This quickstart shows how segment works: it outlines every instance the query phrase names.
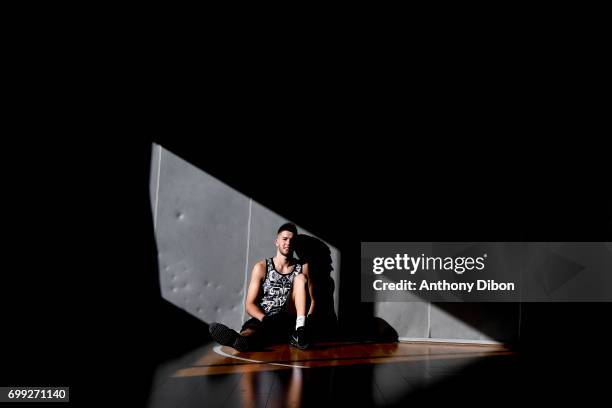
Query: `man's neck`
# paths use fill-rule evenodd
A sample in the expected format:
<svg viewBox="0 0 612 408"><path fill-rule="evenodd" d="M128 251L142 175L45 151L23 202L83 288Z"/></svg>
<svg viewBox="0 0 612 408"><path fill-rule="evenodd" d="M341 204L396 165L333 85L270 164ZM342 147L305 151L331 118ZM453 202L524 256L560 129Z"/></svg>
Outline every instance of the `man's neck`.
<svg viewBox="0 0 612 408"><path fill-rule="evenodd" d="M285 256L278 252L274 258L275 263L280 267L281 267L292 264L293 258L290 258Z"/></svg>

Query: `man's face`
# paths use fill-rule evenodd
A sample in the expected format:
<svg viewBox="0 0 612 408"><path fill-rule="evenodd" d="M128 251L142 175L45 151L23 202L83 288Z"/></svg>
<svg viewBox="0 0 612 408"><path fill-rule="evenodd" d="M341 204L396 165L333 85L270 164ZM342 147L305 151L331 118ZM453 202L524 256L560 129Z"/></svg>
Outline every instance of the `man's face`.
<svg viewBox="0 0 612 408"><path fill-rule="evenodd" d="M289 231L283 231L278 234L275 244L281 254L285 256L291 256L293 252L294 248L294 234Z"/></svg>

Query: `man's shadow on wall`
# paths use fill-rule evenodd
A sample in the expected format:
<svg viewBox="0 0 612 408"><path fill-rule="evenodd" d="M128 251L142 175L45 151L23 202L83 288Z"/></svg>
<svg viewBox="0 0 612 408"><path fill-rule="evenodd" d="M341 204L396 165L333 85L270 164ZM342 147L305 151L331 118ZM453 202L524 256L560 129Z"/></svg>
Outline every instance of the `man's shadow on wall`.
<svg viewBox="0 0 612 408"><path fill-rule="evenodd" d="M334 297L335 283L330 274L333 270L331 252L329 246L319 239L309 235L299 233L296 248L296 252L301 262L309 263L309 272L313 285L313 296L316 302L316 309L314 315L309 319L308 324L318 340L335 340L337 337L337 317L334 306Z"/></svg>
<svg viewBox="0 0 612 408"><path fill-rule="evenodd" d="M343 340L377 341L382 342L394 342L398 340L398 334L387 322L380 318L372 316L361 316L360 330L349 333L339 331L338 319L334 307L334 292L336 284L331 276L333 270L331 252L329 246L319 239L305 234L300 234L297 241L296 252L301 261L309 264L310 278L313 283L314 297L317 303L314 319L309 320L308 324L312 327L315 334L315 339L324 341Z"/></svg>

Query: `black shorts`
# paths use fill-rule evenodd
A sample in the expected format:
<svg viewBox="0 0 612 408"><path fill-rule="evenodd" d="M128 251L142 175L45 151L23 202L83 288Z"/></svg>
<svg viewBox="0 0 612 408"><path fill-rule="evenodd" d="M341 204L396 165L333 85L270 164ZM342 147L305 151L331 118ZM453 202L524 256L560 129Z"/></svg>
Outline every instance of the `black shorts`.
<svg viewBox="0 0 612 408"><path fill-rule="evenodd" d="M289 341L289 337L295 329L296 317L297 316L282 312L266 318L264 323L255 318L251 318L244 323L242 327L241 332L249 328L253 332L252 336L256 336L260 340L267 343L285 343Z"/></svg>

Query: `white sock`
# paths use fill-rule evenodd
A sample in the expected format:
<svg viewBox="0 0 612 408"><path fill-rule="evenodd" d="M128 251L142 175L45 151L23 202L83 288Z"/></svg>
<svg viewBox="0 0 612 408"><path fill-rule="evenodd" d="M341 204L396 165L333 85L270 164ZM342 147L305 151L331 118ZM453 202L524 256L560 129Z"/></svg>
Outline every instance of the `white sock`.
<svg viewBox="0 0 612 408"><path fill-rule="evenodd" d="M300 327L304 326L305 324L306 317L303 315L299 316L297 316L296 323L296 330Z"/></svg>

